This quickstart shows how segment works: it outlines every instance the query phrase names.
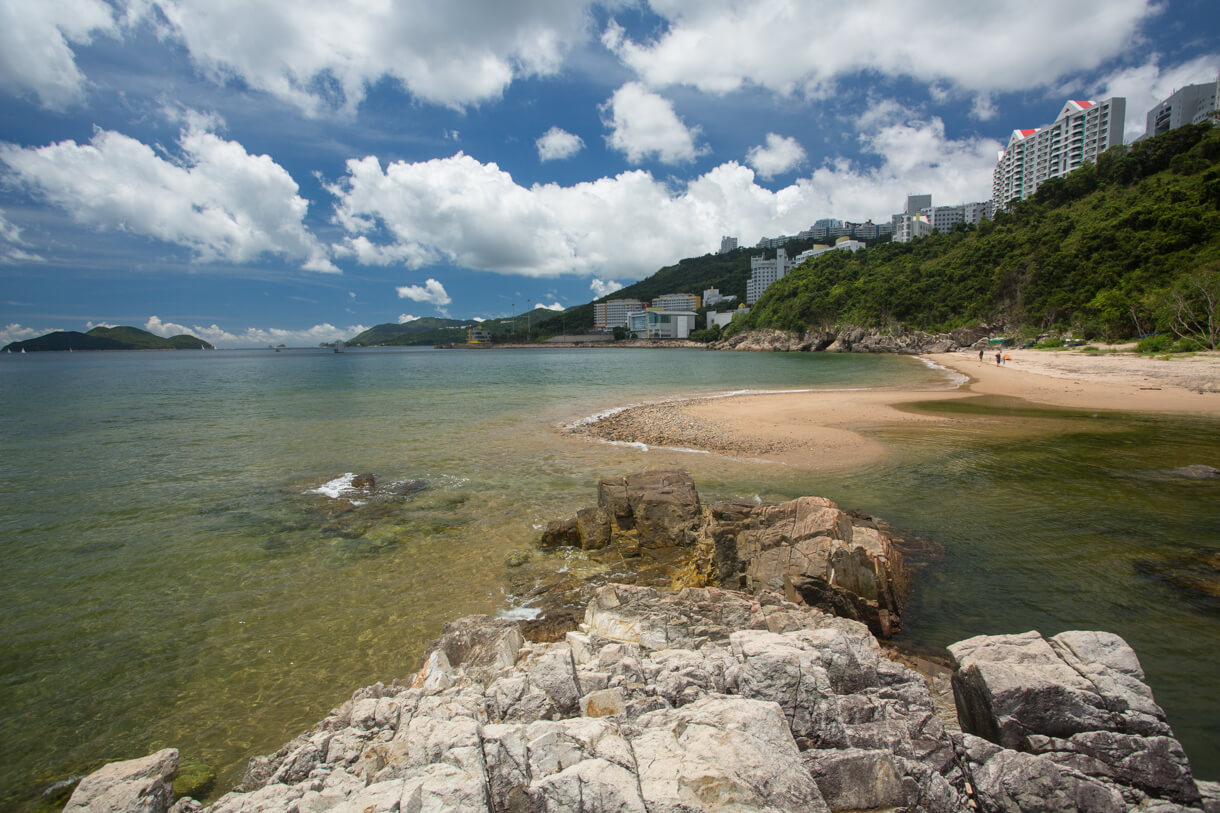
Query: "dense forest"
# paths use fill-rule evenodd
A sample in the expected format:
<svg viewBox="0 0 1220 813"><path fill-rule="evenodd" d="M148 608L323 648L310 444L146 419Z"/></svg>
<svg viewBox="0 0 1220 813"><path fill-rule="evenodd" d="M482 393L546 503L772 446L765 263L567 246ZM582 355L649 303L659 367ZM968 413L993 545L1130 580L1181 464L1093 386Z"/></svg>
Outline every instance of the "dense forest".
<svg viewBox="0 0 1220 813"><path fill-rule="evenodd" d="M746 318L734 321L731 331L766 327L798 331L813 327L848 324L866 327L941 330L983 323L1030 335L1055 330L1088 339L1115 340L1160 334L1159 343L1217 348L1217 306L1220 302L1220 130L1203 123L1105 152L1097 162L1042 184L1035 195L975 227L962 226L903 244L889 243L852 254L837 251L811 260L771 286Z"/></svg>

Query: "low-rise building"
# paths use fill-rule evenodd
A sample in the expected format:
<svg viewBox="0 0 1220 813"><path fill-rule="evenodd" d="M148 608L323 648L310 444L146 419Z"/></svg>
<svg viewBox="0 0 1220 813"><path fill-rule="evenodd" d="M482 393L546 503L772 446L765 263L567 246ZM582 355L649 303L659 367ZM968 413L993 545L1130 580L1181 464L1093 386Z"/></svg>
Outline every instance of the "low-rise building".
<svg viewBox="0 0 1220 813"><path fill-rule="evenodd" d="M697 315L694 311L669 311L649 308L644 311L632 313L629 318L629 330L636 338L651 339L686 339L695 328L695 322Z"/></svg>
<svg viewBox="0 0 1220 813"><path fill-rule="evenodd" d="M641 311L647 306L643 301L631 299L614 299L594 303L594 329L601 331L609 331L616 327L627 327L630 313Z"/></svg>
<svg viewBox="0 0 1220 813"><path fill-rule="evenodd" d="M701 306L699 295L680 293L678 294L666 294L655 297L650 304L653 309L671 311L697 311Z"/></svg>
<svg viewBox="0 0 1220 813"><path fill-rule="evenodd" d="M703 306L710 307L718 304L722 302L731 302L737 299L737 295L722 295L718 288L710 288L703 291L702 298Z"/></svg>

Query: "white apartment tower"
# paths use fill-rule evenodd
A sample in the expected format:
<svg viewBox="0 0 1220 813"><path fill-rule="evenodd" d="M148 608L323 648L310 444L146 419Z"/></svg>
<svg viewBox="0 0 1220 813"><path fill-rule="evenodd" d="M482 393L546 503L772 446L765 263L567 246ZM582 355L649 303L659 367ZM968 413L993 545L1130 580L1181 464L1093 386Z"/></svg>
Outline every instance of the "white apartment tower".
<svg viewBox="0 0 1220 813"><path fill-rule="evenodd" d="M1019 129L1013 131L1006 150L1000 152L993 176L993 204L996 209L1002 209L1010 200L1030 198L1042 182L1050 178L1063 177L1086 163L1092 162L1109 147L1122 144L1125 109L1125 98L1113 97L1100 102L1068 100L1053 123L1037 129Z"/></svg>
<svg viewBox="0 0 1220 813"><path fill-rule="evenodd" d="M793 265L789 260L785 248L777 248L776 259L768 260L761 256L751 256L751 276L747 284L747 304L752 305L759 299L764 291L773 283L786 275Z"/></svg>

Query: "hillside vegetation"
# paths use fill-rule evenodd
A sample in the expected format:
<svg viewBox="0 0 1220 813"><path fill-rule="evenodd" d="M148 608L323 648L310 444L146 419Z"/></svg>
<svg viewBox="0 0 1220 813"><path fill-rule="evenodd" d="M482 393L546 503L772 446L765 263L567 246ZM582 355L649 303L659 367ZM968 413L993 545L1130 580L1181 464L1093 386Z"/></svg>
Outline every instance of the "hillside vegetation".
<svg viewBox="0 0 1220 813"><path fill-rule="evenodd" d="M214 349L211 344L191 335L185 334L164 338L138 328L127 326L110 327L98 326L85 333L74 331L58 331L28 340L10 343L4 349L11 352L19 352L24 349L29 352L38 351L168 349Z"/></svg>
<svg viewBox="0 0 1220 813"><path fill-rule="evenodd" d="M1127 147L1116 147L1066 177L1045 182L1030 200L1014 203L992 221L900 244L888 243L855 253L833 252L810 261L769 287L747 318L735 321L730 329L773 328L795 331L837 325L938 331L983 323L1034 333L1049 330L1069 331L1086 338L1120 339L1160 332L1215 348L1218 337L1217 306L1220 301L1220 130L1205 124L1181 128Z"/></svg>

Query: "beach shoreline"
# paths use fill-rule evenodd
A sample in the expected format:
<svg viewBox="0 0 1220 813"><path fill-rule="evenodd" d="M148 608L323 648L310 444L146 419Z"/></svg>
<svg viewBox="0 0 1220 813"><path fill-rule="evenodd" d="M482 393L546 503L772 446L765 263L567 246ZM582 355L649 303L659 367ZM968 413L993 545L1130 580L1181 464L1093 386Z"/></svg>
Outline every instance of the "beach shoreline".
<svg viewBox="0 0 1220 813"><path fill-rule="evenodd" d="M714 453L737 458L768 460L814 469L853 468L878 462L889 450L870 430L891 427L961 423L972 419L901 408L910 404L991 396L1057 409L1220 417L1220 352L1169 361L1118 353L1090 353L1007 349L1001 365L996 364L994 351L985 351L981 361L976 350L922 355L920 360L961 375L962 381L949 381L945 389L835 390L747 393L637 405L615 410L566 427L567 433L612 443Z"/></svg>

